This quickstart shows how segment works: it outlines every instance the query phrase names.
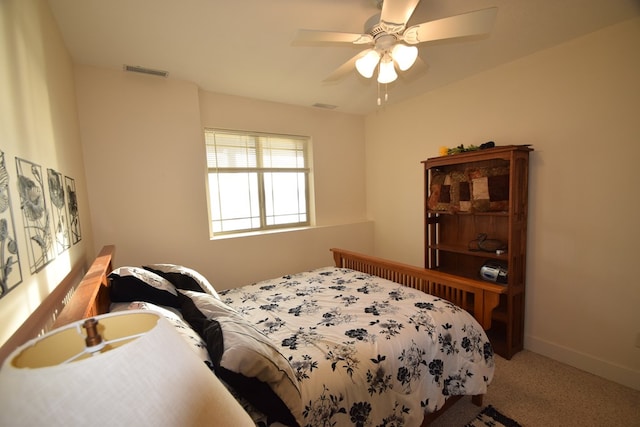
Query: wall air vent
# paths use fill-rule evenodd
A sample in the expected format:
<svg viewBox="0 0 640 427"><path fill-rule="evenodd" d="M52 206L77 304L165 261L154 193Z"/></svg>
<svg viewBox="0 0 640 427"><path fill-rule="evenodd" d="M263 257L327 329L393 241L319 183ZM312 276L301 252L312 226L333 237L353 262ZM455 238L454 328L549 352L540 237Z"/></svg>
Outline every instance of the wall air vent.
<svg viewBox="0 0 640 427"><path fill-rule="evenodd" d="M316 103L312 105L314 107L326 109L334 109L338 107L335 105L319 103Z"/></svg>
<svg viewBox="0 0 640 427"><path fill-rule="evenodd" d="M163 77L168 77L169 73L169 72L165 71L152 69L139 66L135 66L127 65L125 64L123 67L124 71L140 73Z"/></svg>

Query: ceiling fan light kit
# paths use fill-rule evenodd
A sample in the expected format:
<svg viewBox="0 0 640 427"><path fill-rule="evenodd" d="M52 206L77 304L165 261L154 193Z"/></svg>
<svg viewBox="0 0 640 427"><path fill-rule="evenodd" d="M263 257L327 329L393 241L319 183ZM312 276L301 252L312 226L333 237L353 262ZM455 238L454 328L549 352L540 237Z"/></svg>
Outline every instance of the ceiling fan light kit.
<svg viewBox="0 0 640 427"><path fill-rule="evenodd" d="M375 0L376 5L381 9L381 14L370 17L365 26L365 33L361 34L307 30L299 30L297 42L326 43L341 43L347 45L373 45L372 47L360 53L341 66L326 81L332 81L352 70L353 65L364 78L371 78L378 67L377 82L383 84L392 83L398 76L395 70L395 64L400 71L406 71L417 61L418 49L413 45L424 42L485 34L490 32L497 14L497 7L489 8L426 22L405 28L420 0Z"/></svg>
<svg viewBox="0 0 640 427"><path fill-rule="evenodd" d="M395 63L401 71L407 71L415 62L418 55L417 47L397 43L390 50L386 50L381 53L376 49L371 49L358 59L356 60L355 65L358 72L365 78L371 78L379 62L380 62L380 68L378 78L378 83L389 83L393 81L397 78L397 74L393 68Z"/></svg>
<svg viewBox="0 0 640 427"><path fill-rule="evenodd" d="M398 66L401 71L405 71L409 69L415 62L418 55L418 51L417 47L413 46L408 46L400 43L393 46L391 50L391 56L394 60Z"/></svg>
<svg viewBox="0 0 640 427"><path fill-rule="evenodd" d="M380 53L373 49L370 49L367 53L358 59L355 64L357 70L363 77L367 78L371 78L380 59Z"/></svg>
<svg viewBox="0 0 640 427"><path fill-rule="evenodd" d="M398 76L395 70L394 64L391 56L387 53L385 53L380 62L379 71L377 81L382 84L390 83L396 80Z"/></svg>

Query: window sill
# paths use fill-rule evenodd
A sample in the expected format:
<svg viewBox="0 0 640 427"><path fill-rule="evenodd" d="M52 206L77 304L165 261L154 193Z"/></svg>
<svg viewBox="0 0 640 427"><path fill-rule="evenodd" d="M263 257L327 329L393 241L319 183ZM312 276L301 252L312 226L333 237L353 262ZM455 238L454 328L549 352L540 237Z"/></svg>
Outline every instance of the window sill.
<svg viewBox="0 0 640 427"><path fill-rule="evenodd" d="M324 228L329 228L347 226L355 224L362 224L364 223L369 224L373 221L367 219L357 220L340 223L334 223L319 225L312 225L288 228L256 231L240 233L235 233L211 236L209 241L216 241L232 239L262 236L284 233L301 232L321 229Z"/></svg>
<svg viewBox="0 0 640 427"><path fill-rule="evenodd" d="M299 227L285 228L269 230L252 231L248 232L234 233L215 235L209 238L213 241L248 237L267 235L280 233L284 233L293 232L316 228L318 227L312 226L303 226Z"/></svg>

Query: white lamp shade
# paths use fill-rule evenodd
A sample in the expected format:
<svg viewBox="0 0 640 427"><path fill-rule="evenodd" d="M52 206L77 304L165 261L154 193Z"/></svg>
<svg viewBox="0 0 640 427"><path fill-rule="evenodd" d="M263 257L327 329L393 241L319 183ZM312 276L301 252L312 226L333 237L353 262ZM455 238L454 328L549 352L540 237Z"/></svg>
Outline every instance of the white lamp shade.
<svg viewBox="0 0 640 427"><path fill-rule="evenodd" d="M208 369L169 322L156 312L132 310L94 317L99 321L99 331L105 340L115 340L134 334L139 336L118 345L107 344L104 351L67 363L62 363L80 342L84 347L84 335L79 322L59 329L29 342L17 349L8 357L0 371L0 425L23 426L164 426L168 427L210 425L239 427L253 424L252 420L213 373Z"/></svg>
<svg viewBox="0 0 640 427"><path fill-rule="evenodd" d="M363 77L367 78L371 78L380 59L380 55L375 49L370 49L367 53L358 59L355 64L357 70Z"/></svg>
<svg viewBox="0 0 640 427"><path fill-rule="evenodd" d="M404 71L409 69L415 62L417 58L418 54L418 50L416 46L409 46L399 43L392 48L391 52L391 56L398 66L400 70Z"/></svg>
<svg viewBox="0 0 640 427"><path fill-rule="evenodd" d="M397 74L395 70L394 63L388 55L385 55L380 62L378 78L377 81L382 84L391 83L397 79Z"/></svg>

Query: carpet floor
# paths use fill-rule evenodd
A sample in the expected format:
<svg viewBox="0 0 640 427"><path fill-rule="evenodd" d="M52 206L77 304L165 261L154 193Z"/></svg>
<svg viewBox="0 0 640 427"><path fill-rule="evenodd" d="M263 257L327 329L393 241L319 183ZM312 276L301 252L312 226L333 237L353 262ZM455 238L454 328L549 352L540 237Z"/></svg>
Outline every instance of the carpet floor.
<svg viewBox="0 0 640 427"><path fill-rule="evenodd" d="M484 397L483 406L490 405L512 418L525 427L607 427L611 426L640 427L640 391L632 389L569 366L535 353L526 350L516 354L510 361L496 356L496 374L493 381ZM471 403L471 398L465 397L431 423L429 427L458 427L463 426L475 417L481 409Z"/></svg>

